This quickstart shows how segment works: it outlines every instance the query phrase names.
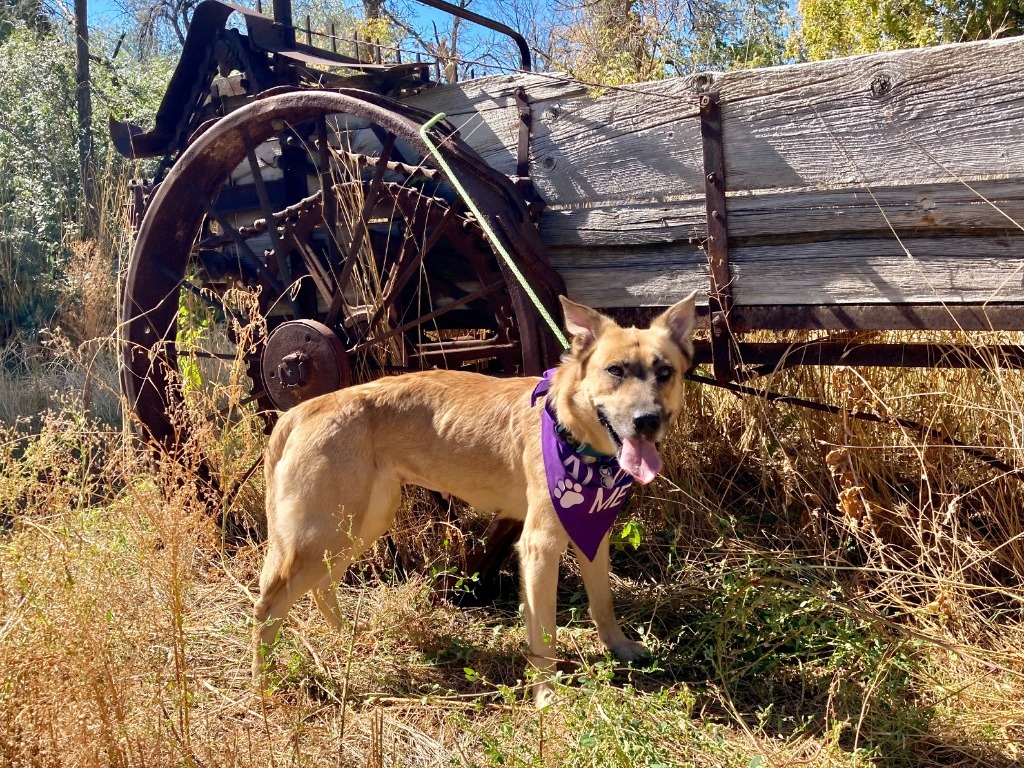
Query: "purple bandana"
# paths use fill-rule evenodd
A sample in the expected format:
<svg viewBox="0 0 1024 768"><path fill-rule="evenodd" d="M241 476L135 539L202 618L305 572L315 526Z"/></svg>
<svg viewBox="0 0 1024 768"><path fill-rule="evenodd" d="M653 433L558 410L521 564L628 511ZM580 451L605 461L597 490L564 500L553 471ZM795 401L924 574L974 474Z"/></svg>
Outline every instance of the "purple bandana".
<svg viewBox="0 0 1024 768"><path fill-rule="evenodd" d="M629 498L634 479L621 468L615 457L593 457L580 452L566 441L559 432L555 415L551 404L545 396L549 390L554 369L549 369L533 392L531 404L535 406L540 398L544 397L544 410L541 417L542 428L542 451L550 497L559 518L570 538L589 560L593 561L602 540L611 529L619 512Z"/></svg>

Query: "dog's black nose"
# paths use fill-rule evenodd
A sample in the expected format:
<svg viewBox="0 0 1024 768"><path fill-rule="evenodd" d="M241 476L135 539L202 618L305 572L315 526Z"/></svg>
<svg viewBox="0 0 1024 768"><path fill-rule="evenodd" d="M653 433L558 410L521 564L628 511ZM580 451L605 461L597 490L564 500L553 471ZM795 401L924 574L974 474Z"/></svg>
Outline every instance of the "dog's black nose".
<svg viewBox="0 0 1024 768"><path fill-rule="evenodd" d="M647 437L652 437L659 429L661 425L661 419L660 414L652 413L638 415L634 417L634 428L637 434Z"/></svg>

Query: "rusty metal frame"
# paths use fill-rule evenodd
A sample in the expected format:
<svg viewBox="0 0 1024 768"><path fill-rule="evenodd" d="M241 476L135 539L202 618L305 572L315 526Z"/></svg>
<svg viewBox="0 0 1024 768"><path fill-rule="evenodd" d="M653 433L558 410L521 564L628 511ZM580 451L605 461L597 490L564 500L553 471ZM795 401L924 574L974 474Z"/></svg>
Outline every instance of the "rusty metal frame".
<svg viewBox="0 0 1024 768"><path fill-rule="evenodd" d="M735 341L730 325L730 313L733 307L732 280L729 258L725 165L719 93L713 92L701 96L699 101L705 189L707 232L706 249L710 270L710 288L708 296L710 319L712 362L715 378L719 381L733 381L736 377L737 366L733 353Z"/></svg>
<svg viewBox="0 0 1024 768"><path fill-rule="evenodd" d="M514 90L513 95L519 119L517 153L516 176L521 178L529 176L529 155L530 139L532 128L532 113L528 97L525 88L519 86Z"/></svg>
<svg viewBox="0 0 1024 768"><path fill-rule="evenodd" d="M514 29L493 19L471 11L464 7L440 0L416 0L418 3L483 26L508 37L514 42L520 55L520 69L525 72L530 72L532 68L531 52L528 43L524 37Z"/></svg>

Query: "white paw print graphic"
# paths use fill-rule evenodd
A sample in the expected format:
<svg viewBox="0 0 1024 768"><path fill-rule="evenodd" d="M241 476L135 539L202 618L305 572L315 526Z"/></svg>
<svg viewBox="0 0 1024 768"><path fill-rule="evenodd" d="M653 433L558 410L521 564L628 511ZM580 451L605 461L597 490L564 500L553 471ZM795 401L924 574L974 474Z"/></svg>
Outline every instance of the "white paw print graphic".
<svg viewBox="0 0 1024 768"><path fill-rule="evenodd" d="M560 506L564 509L568 509L584 501L584 496L580 493L582 486L578 483L573 482L570 478L566 480L559 480L553 492L554 497L559 499Z"/></svg>

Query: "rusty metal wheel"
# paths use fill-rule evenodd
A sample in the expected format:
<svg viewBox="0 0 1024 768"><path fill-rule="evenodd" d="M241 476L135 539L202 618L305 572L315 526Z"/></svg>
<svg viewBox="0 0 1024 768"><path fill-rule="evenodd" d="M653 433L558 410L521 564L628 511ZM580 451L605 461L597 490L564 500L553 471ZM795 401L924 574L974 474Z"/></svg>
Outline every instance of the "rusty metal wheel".
<svg viewBox="0 0 1024 768"><path fill-rule="evenodd" d="M215 418L244 411L269 415L315 395L387 374L436 367L471 367L497 374L536 374L555 360L559 351L505 266L494 254L421 143L417 130L430 116L373 94L354 91L291 90L267 94L199 132L153 194L138 234L126 282L123 305L123 389L145 437L166 447L178 438L171 414L183 401L193 408L204 401ZM489 168L448 126L440 131L446 158L551 311L564 286L548 265L523 197L509 179ZM217 381L226 384L212 400L190 399L190 392L216 388ZM246 373L238 393L239 363Z"/></svg>

